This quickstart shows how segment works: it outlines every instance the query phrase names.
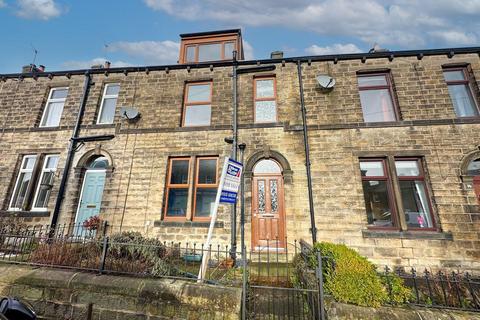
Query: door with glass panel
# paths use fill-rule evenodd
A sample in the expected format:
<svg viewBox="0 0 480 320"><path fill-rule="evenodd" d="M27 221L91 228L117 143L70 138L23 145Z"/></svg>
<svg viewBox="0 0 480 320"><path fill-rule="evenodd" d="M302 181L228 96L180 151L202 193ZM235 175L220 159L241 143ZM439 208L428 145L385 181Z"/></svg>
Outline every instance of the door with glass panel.
<svg viewBox="0 0 480 320"><path fill-rule="evenodd" d="M275 249L284 249L286 244L285 221L284 202L283 179L280 166L274 160L262 160L254 167L254 172L252 190L252 246L254 250Z"/></svg>
<svg viewBox="0 0 480 320"><path fill-rule="evenodd" d="M99 215L102 201L106 177L106 168L108 165L108 160L104 157L98 157L91 162L86 171L84 176L82 189L75 222L77 226L73 232L77 235L82 235L86 231L82 227L83 223L91 217Z"/></svg>

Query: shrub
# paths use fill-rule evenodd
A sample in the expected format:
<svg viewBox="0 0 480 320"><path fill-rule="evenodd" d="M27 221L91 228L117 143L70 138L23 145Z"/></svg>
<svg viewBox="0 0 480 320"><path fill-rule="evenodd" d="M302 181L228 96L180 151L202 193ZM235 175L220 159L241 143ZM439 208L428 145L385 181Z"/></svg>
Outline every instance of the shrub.
<svg viewBox="0 0 480 320"><path fill-rule="evenodd" d="M124 232L112 235L110 240L106 258L106 270L116 272L124 272L140 274L147 274L155 276L176 275L178 271L170 264L171 260L177 253L172 249L167 250L161 241L154 239L146 238L137 232ZM51 242L38 245L34 250L29 257L29 262L45 265L67 266L79 268L96 269L100 268L100 263L103 246L103 238L97 241L79 242L70 242L56 239Z"/></svg>
<svg viewBox="0 0 480 320"><path fill-rule="evenodd" d="M164 244L157 239L151 238L145 238L140 232L134 232L128 231L112 235L110 240L109 257L111 259L111 263L128 261L139 263L144 267L142 273L149 273L155 276L176 275L178 271L168 262L177 255L174 249L167 250Z"/></svg>
<svg viewBox="0 0 480 320"><path fill-rule="evenodd" d="M94 242L86 243L69 243L61 241L56 241L51 243L43 243L38 245L30 255L28 260L29 262L44 265L50 265L71 267L91 269L98 269L100 261L101 250Z"/></svg>
<svg viewBox="0 0 480 320"><path fill-rule="evenodd" d="M408 302L414 299L413 293L411 289L405 286L403 280L397 275L393 273L389 273L387 274L382 274L381 279L384 286L388 289L389 299L389 303L396 305L403 304Z"/></svg>
<svg viewBox="0 0 480 320"><path fill-rule="evenodd" d="M334 299L340 302L350 303L362 306L377 307L389 301L389 292L386 281L382 281L382 277L378 274L374 265L351 248L341 244L323 243L315 243L312 251L308 256L306 261L300 257L295 258L295 265L297 272L297 276L295 280L297 285L312 287L317 285L316 277L309 270L315 269L318 265L316 254L319 250L323 257L323 268L324 286L325 292L332 295ZM390 274L388 279L392 286L392 291L391 300L397 303L404 302L407 297L410 293L409 289L403 286L402 280L394 274Z"/></svg>

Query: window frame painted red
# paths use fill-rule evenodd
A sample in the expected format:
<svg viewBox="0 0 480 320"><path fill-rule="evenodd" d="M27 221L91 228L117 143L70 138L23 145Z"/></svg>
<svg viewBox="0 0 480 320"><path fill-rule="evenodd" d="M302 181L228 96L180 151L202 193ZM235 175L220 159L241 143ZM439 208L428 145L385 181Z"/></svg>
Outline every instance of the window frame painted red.
<svg viewBox="0 0 480 320"><path fill-rule="evenodd" d="M399 176L396 172L396 168L393 169L397 177L398 181L410 181L419 180L423 182L425 193L427 199L429 212L430 217L432 221L432 227L425 228L417 227L411 227L407 226L407 229L413 231L437 231L438 229L435 217L433 210L431 199L426 181L425 172L422 158L418 157L394 157L394 162L401 161L416 161L418 166L419 176ZM399 189L401 193L401 189L399 188Z"/></svg>
<svg viewBox="0 0 480 320"><path fill-rule="evenodd" d="M369 176L367 177L361 176L363 197L365 193L363 189L363 181L374 180L378 180L387 181L387 191L389 194L389 203L391 206L392 218L393 226L387 227L367 225L367 229L376 230L386 230L424 232L437 232L441 230L437 222L433 208L431 194L430 196L428 181L423 161L424 161L424 157L415 157L389 156L387 157L363 157L359 158L359 166L361 162L374 162L383 161L384 176ZM406 181L418 180L423 181L425 192L427 199L429 212L432 223L432 227L423 228L409 227L404 220L406 230L403 230L400 215L405 213L399 211L399 201L403 206L403 202L401 198L401 189L399 183L401 180ZM389 158L393 158L393 165L398 161L417 161L419 172L419 176L398 176L395 165L393 168L389 168ZM399 194L397 199L394 183L397 184Z"/></svg>
<svg viewBox="0 0 480 320"><path fill-rule="evenodd" d="M363 189L363 181L385 181L387 186L387 192L388 200L390 208L392 220L392 226L377 226L368 224L367 227L369 229L384 230L396 230L400 228L398 218L395 197L393 188L393 184L389 173L388 162L386 158L376 157L378 158L360 158L359 162L382 162L384 176L361 176L362 180L362 188L363 192L365 192Z"/></svg>
<svg viewBox="0 0 480 320"><path fill-rule="evenodd" d="M401 120L400 112L399 108L393 88L392 76L390 72L363 72L361 73L357 73L357 85L359 92L359 97L361 91L380 90L387 89L389 94L390 99L392 103L393 111L394 111L395 119L393 122L399 121ZM387 85L369 86L361 86L358 82L358 78L374 77L372 76L384 76L387 83ZM374 123L374 121L366 121L364 116L364 122L370 123ZM391 122L393 121L380 121L383 122ZM363 114L363 108L361 105L362 109ZM361 104L361 99L360 102Z"/></svg>
<svg viewBox="0 0 480 320"><path fill-rule="evenodd" d="M443 76L447 72L457 71L461 71L464 77L464 80L446 80L444 76L444 78L447 87L451 85L465 85L468 89L473 102L479 116L468 116L464 117L458 116L454 110L455 114L457 118L480 118L480 106L473 87L472 86L472 78L468 72L467 67L463 66L444 66L442 69ZM449 94L451 103L453 107L453 101L451 96Z"/></svg>

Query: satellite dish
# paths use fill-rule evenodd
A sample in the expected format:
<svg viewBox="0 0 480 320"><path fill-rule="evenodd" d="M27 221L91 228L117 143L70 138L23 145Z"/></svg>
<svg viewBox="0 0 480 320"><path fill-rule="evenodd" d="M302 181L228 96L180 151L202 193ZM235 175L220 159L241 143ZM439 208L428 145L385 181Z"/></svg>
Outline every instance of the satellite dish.
<svg viewBox="0 0 480 320"><path fill-rule="evenodd" d="M135 120L140 118L141 116L141 115L136 108L130 107L121 107L119 112L122 117L123 118L129 120Z"/></svg>
<svg viewBox="0 0 480 320"><path fill-rule="evenodd" d="M318 75L316 78L317 81L321 88L322 87L324 89L330 89L334 87L336 83L335 79L327 75Z"/></svg>

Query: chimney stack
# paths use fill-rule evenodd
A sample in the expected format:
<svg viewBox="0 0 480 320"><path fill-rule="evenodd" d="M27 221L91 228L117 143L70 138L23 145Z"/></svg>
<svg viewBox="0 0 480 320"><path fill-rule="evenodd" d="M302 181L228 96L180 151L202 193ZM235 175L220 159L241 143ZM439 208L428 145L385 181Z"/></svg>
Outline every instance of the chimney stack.
<svg viewBox="0 0 480 320"><path fill-rule="evenodd" d="M284 55L283 51L275 51L271 52L271 57L269 58L274 59L282 59L283 57L283 53Z"/></svg>
<svg viewBox="0 0 480 320"><path fill-rule="evenodd" d="M40 72L44 72L45 70L45 66L43 65L39 65L38 67L34 64L30 64L28 65L24 65L22 68L22 73L29 73Z"/></svg>
<svg viewBox="0 0 480 320"><path fill-rule="evenodd" d="M105 66L103 66L107 69L109 69L111 65L111 62L109 61L105 61Z"/></svg>
<svg viewBox="0 0 480 320"><path fill-rule="evenodd" d="M30 65L24 65L22 68L22 73L29 73L33 72L33 70L37 67L33 64L28 64Z"/></svg>

